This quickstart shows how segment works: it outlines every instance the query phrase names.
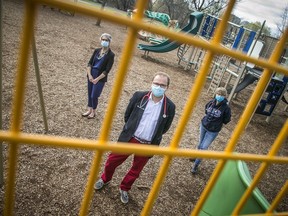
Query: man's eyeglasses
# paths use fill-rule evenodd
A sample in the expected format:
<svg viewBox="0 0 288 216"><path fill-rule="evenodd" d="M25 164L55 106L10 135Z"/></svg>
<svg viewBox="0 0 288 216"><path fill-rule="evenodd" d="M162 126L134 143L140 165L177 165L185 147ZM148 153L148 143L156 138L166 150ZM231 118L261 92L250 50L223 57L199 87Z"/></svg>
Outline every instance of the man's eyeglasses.
<svg viewBox="0 0 288 216"><path fill-rule="evenodd" d="M157 87L160 86L162 88L166 88L168 86L166 84L162 84L154 82L153 81L153 85Z"/></svg>
<svg viewBox="0 0 288 216"><path fill-rule="evenodd" d="M109 42L109 40L107 39L102 39L100 40Z"/></svg>

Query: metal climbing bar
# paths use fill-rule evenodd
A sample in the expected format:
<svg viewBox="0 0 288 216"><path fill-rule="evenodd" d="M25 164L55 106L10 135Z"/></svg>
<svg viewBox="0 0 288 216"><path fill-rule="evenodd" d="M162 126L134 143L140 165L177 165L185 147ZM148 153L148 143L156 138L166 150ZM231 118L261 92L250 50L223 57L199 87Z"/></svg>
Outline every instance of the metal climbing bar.
<svg viewBox="0 0 288 216"><path fill-rule="evenodd" d="M36 5L31 3L32 2L28 1L26 3L24 26L22 42L20 50L20 55L16 78L16 87L15 95L12 106L12 114L13 112L10 132L11 131L12 135L19 133L22 119L24 103L24 97L26 80L28 64L28 60L30 51L30 46L34 29L35 18L36 14ZM15 196L15 184L16 180L17 160L18 155L17 152L19 147L19 143L15 142L11 142L9 145L8 170L6 188L5 192L6 198L5 202L4 215L12 215L13 211Z"/></svg>

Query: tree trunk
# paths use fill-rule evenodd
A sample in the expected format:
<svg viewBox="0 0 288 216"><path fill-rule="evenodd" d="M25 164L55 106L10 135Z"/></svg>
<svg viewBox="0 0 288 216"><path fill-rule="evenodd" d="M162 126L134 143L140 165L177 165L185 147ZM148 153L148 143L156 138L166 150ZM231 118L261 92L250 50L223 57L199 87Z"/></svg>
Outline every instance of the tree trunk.
<svg viewBox="0 0 288 216"><path fill-rule="evenodd" d="M102 2L101 4L101 8L103 11L106 5L107 1L107 0L106 0ZM98 18L96 24L95 25L100 27L101 25L101 18Z"/></svg>

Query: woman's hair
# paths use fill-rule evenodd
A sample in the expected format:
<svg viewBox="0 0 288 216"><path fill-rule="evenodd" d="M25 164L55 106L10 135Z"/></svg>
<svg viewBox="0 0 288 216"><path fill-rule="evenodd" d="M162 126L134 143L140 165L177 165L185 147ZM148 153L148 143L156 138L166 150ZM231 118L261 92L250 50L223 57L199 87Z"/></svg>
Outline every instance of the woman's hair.
<svg viewBox="0 0 288 216"><path fill-rule="evenodd" d="M112 39L112 36L111 35L107 33L103 33L100 37L100 39L101 41L102 37L106 37L111 43Z"/></svg>
<svg viewBox="0 0 288 216"><path fill-rule="evenodd" d="M226 97L227 95L227 90L223 87L218 87L215 92L215 94L216 94Z"/></svg>
<svg viewBox="0 0 288 216"><path fill-rule="evenodd" d="M162 76L168 77L167 78L167 86L169 86L170 82L170 77L167 73L163 72L157 72L154 76L152 80L152 82L157 75Z"/></svg>

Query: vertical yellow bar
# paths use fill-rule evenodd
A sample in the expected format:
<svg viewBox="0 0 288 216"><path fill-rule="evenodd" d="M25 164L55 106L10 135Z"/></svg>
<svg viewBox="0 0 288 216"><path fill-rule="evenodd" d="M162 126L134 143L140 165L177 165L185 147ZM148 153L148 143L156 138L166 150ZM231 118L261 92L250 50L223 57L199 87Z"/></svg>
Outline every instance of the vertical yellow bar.
<svg viewBox="0 0 288 216"><path fill-rule="evenodd" d="M240 200L236 206L232 214L234 215L238 215L251 195L251 192L252 194L255 187L256 187L260 180L263 175L268 167L269 163L265 162L263 162L255 175L253 180L245 192L242 196ZM286 139L288 134L288 120L286 120L286 122L282 128L282 129L277 137L275 142L272 147L269 153L267 154L271 157L276 155L279 149L283 143Z"/></svg>
<svg viewBox="0 0 288 216"><path fill-rule="evenodd" d="M209 50L205 56L204 60L199 73L196 78L194 86L191 90L188 102L184 108L184 112L177 126L174 137L172 139L170 146L173 149L178 148L180 139L181 139L183 132L195 105L202 89L204 85L208 71L212 62L214 54ZM169 165L172 159L172 156L165 156L163 162L157 175L144 207L140 215L149 215L151 212L154 201L155 202L157 194L158 194L161 186L168 171ZM224 14L223 19L220 23L220 25L217 29L215 34L215 38L212 40L212 44L219 44L221 41L227 25L227 23L236 0L232 0L229 4L227 9Z"/></svg>
<svg viewBox="0 0 288 216"><path fill-rule="evenodd" d="M283 197L286 195L287 195L288 191L288 180L287 180L284 185L281 189L280 191L276 197L273 201L271 205L267 211L266 214L267 215L271 214L275 209L278 205Z"/></svg>
<svg viewBox="0 0 288 216"><path fill-rule="evenodd" d="M137 31L133 29L129 29L128 36L126 41L122 57L120 63L119 69L115 79L115 85L112 90L112 94L109 102L107 111L108 115L106 115L100 132L99 139L102 144L106 144L109 134L111 127L111 125L116 108L123 85L130 61L128 61L132 59L133 52L135 45L137 37ZM97 174L99 171L100 163L102 158L103 152L101 151L97 151L94 156L89 175L88 180L86 187L84 196L82 201L79 215L83 216L87 215L89 206L93 195L93 186L96 180ZM138 1L136 7L138 12L137 13L135 19L139 21L142 19L144 11L147 1Z"/></svg>
<svg viewBox="0 0 288 216"><path fill-rule="evenodd" d="M246 127L248 123L250 118L253 114L253 111L257 105L259 100L261 99L262 94L265 90L265 88L270 79L272 74L269 70L265 69L259 81L257 86L250 99L245 109L243 114L240 119L231 137L230 141L229 141L225 150L227 153L233 151L238 140L239 140L240 136ZM219 176L221 171L225 164L225 160L220 160L208 182L193 212L193 214L195 210L195 216L200 211L205 201L212 189ZM283 49L284 42L287 38L287 30L286 30L281 40L277 45L274 52L269 61L270 63L276 62L280 56L281 52L281 46Z"/></svg>
<svg viewBox="0 0 288 216"><path fill-rule="evenodd" d="M21 128L22 112L24 104L24 95L28 64L28 60L30 52L30 45L32 36L34 29L34 19L36 15L36 6L29 0L25 1L25 13L24 24L20 54L19 62L17 70L16 85L16 89L12 107L12 118L11 129L12 133L18 133ZM15 198L15 185L17 165L17 157L18 143L10 143L9 146L8 169L5 197L4 215L8 216L12 215L14 206Z"/></svg>
<svg viewBox="0 0 288 216"><path fill-rule="evenodd" d="M235 3L236 1L234 0L230 0L227 8L224 14L220 23L221 24L217 26L215 34L215 38L212 39L212 46L216 44L216 45L220 43L223 37L223 35L227 26L228 21ZM207 198L209 194L212 189L214 183L212 181L211 183L210 189L208 186L208 190L207 190L202 193L200 198L194 209L191 214L192 215L198 215L200 211L202 206ZM219 176L223 166L221 166L217 168L214 171L216 179ZM209 68L212 61L213 56L211 56L211 62L209 62ZM209 50L207 55L211 55L211 51ZM206 73L204 78L205 78L207 74ZM205 64L205 62L202 63ZM205 74L201 75L204 76L204 75Z"/></svg>
<svg viewBox="0 0 288 216"><path fill-rule="evenodd" d="M202 65L202 66L198 76L197 75L196 81L194 87L191 91L190 96L188 100L188 103L185 108L182 116L176 129L175 134L171 141L170 148L174 149L177 148L185 127L184 126L186 125L194 106L203 86L206 79L206 75L208 72L208 70L213 58L213 54L209 51L206 56L204 61L207 62ZM147 200L141 213L141 215L149 215L151 212L154 203L157 197L156 197L159 192L160 188L160 186L163 182L168 171L169 165L172 159L172 156L165 156L161 166L157 175L155 181L149 194Z"/></svg>

